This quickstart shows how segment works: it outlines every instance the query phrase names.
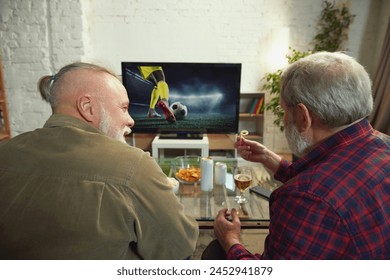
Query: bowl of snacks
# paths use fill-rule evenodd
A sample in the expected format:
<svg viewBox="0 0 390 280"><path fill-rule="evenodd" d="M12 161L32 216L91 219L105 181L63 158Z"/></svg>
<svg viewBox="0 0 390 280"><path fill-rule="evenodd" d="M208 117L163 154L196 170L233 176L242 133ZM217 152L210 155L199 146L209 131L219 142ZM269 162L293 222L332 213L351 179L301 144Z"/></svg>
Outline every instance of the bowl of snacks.
<svg viewBox="0 0 390 280"><path fill-rule="evenodd" d="M173 159L171 163L174 176L180 182L186 184L192 184L199 183L201 178L201 170L200 166L201 162L201 157L197 156L180 156Z"/></svg>

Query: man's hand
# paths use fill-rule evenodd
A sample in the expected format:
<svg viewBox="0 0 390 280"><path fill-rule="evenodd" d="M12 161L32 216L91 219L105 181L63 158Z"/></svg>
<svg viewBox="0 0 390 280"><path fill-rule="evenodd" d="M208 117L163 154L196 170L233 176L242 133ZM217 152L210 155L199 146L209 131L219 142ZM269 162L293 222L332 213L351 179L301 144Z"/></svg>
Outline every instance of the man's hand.
<svg viewBox="0 0 390 280"><path fill-rule="evenodd" d="M232 245L240 243L240 235L241 225L236 209L233 208L230 214L227 208L224 208L219 211L214 222L214 232L220 244L224 249L226 254ZM232 219L230 222L228 219L230 215Z"/></svg>
<svg viewBox="0 0 390 280"><path fill-rule="evenodd" d="M270 150L265 146L256 141L250 140L244 138L239 136L235 144L235 147L239 153L242 158L249 161L262 163L263 165L274 173L276 172L279 166L282 159L280 156Z"/></svg>

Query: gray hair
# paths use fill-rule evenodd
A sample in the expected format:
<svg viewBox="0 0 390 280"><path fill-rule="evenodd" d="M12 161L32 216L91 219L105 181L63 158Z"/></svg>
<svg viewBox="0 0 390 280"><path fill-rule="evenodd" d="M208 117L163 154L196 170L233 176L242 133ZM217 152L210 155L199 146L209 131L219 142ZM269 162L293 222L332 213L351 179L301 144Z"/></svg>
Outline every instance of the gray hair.
<svg viewBox="0 0 390 280"><path fill-rule="evenodd" d="M93 64L81 62L76 62L65 66L60 69L57 74L52 75L48 75L41 77L38 83L38 88L43 99L50 103L51 107L54 108L58 105L57 87L58 88L62 78L67 72L84 69L88 70L104 72L116 77L114 73L107 69L103 67Z"/></svg>
<svg viewBox="0 0 390 280"><path fill-rule="evenodd" d="M355 59L345 54L338 52L334 53L322 52L318 52L301 59L287 67L282 74L281 96L287 107L294 107L299 103L303 103L307 107L309 111L317 116L321 122L331 128L339 127L369 116L373 109L373 100L371 88L372 86L370 78L363 66L358 63Z"/></svg>

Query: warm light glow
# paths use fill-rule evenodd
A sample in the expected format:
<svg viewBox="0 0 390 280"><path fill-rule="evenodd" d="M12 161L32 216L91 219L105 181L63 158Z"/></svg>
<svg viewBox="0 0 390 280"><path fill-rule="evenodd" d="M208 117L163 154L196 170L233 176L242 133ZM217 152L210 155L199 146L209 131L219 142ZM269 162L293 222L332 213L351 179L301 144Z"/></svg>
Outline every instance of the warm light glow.
<svg viewBox="0 0 390 280"><path fill-rule="evenodd" d="M205 110L207 107L207 112L213 112L217 106L219 106L222 101L224 96L222 93L218 92L210 92L206 94L192 93L188 93L185 95L178 94L172 91L170 94L170 102L173 102L178 101L184 104L185 105L189 105L193 108L197 110Z"/></svg>
<svg viewBox="0 0 390 280"><path fill-rule="evenodd" d="M288 54L290 28L286 27L282 27L278 28L273 28L270 33L267 39L267 45L268 49L266 58L267 66L269 72L273 72L286 66L287 64L286 54Z"/></svg>

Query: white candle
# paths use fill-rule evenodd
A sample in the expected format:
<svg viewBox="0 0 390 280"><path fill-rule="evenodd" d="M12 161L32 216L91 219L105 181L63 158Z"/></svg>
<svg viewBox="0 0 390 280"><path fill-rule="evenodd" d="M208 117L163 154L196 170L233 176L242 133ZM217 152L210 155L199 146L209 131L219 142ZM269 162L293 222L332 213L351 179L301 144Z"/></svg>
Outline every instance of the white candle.
<svg viewBox="0 0 390 280"><path fill-rule="evenodd" d="M213 160L209 157L203 157L201 160L201 190L204 191L211 191L213 187Z"/></svg>
<svg viewBox="0 0 390 280"><path fill-rule="evenodd" d="M225 163L220 162L216 162L215 167L215 183L219 185L225 185L226 183L226 179L227 167Z"/></svg>

